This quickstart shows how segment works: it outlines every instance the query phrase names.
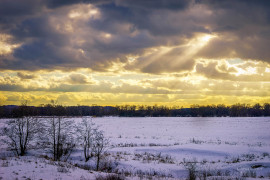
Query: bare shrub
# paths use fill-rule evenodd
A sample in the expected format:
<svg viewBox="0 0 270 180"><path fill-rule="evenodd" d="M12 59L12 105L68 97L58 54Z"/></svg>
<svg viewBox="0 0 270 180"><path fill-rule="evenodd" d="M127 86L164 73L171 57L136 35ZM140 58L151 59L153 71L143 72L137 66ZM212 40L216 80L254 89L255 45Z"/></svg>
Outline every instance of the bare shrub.
<svg viewBox="0 0 270 180"><path fill-rule="evenodd" d="M75 147L75 143L73 133L74 135L73 128L73 121L69 119L61 117L62 116L55 117L57 116L50 117L47 121L48 126L46 127L46 131L45 135L42 140L44 145L50 149L50 151L53 155L53 160L57 161L62 160L66 161L69 157L73 151Z"/></svg>
<svg viewBox="0 0 270 180"><path fill-rule="evenodd" d="M101 169L107 171L111 171L111 165L109 164L113 164L109 162L105 159L106 155L106 152L108 148L109 143L109 139L107 139L104 135L103 131L99 130L99 128L90 120L86 118L83 118L82 121L77 127L78 138L80 142L81 142L83 146L85 162L87 162L91 157L95 156L96 158L96 169L97 171ZM102 164L102 168L100 167L101 161L102 160L103 160Z"/></svg>
<svg viewBox="0 0 270 180"><path fill-rule="evenodd" d="M79 141L82 142L84 153L85 162L87 162L93 155L92 149L93 151L94 135L95 125L92 121L92 119L82 118L82 122L77 126L77 131L79 135L78 136Z"/></svg>
<svg viewBox="0 0 270 180"><path fill-rule="evenodd" d="M186 160L184 157L183 162L184 167L188 170L188 179L191 180L196 180L197 174L197 163L198 163L196 159L190 160Z"/></svg>
<svg viewBox="0 0 270 180"><path fill-rule="evenodd" d="M152 161L155 161L159 163L174 164L175 162L174 160L170 155L166 154L165 155L160 153L154 154L146 152L141 154L139 153L134 153L134 156L133 160L142 160L144 162L148 162L148 163Z"/></svg>
<svg viewBox="0 0 270 180"><path fill-rule="evenodd" d="M205 169L201 171L196 175L198 176L200 180L206 180L208 176L211 176L212 175L210 170L207 170Z"/></svg>
<svg viewBox="0 0 270 180"><path fill-rule="evenodd" d="M256 178L257 176L256 171L252 170L248 170L244 172L242 172L242 177L249 177Z"/></svg>
<svg viewBox="0 0 270 180"><path fill-rule="evenodd" d="M66 167L62 167L61 166L57 167L57 172L66 173L70 172L69 171Z"/></svg>
<svg viewBox="0 0 270 180"><path fill-rule="evenodd" d="M231 163L237 163L241 162L241 159L238 157L240 156L236 157L233 157Z"/></svg>
<svg viewBox="0 0 270 180"><path fill-rule="evenodd" d="M123 173L127 176L131 176L131 175L137 176L141 179L158 179L162 178L162 179L164 178L165 179L174 177L170 174L168 174L166 173L161 171L157 171L153 169L151 169L147 171L138 170L134 173L132 174L132 173L128 171L124 171Z"/></svg>
<svg viewBox="0 0 270 180"><path fill-rule="evenodd" d="M243 154L242 157L247 161L252 161L256 158L255 154Z"/></svg>
<svg viewBox="0 0 270 180"><path fill-rule="evenodd" d="M107 151L109 143L109 140L104 136L103 131L99 130L100 129L95 129L93 132L94 141L93 143L92 150L96 158L96 169L98 172L100 164L100 160L102 159L105 152Z"/></svg>
<svg viewBox="0 0 270 180"><path fill-rule="evenodd" d="M264 157L268 156L269 157L270 156L268 152L263 152L262 155Z"/></svg>
<svg viewBox="0 0 270 180"><path fill-rule="evenodd" d="M8 146L16 155L21 156L25 155L29 147L30 142L32 142L36 136L37 132L38 132L42 131L42 127L40 119L30 116L22 116L24 117L19 117L15 119L13 119L7 122L7 127L4 127L3 132L4 135L8 137L9 138L4 140L4 141Z"/></svg>
<svg viewBox="0 0 270 180"><path fill-rule="evenodd" d="M3 161L1 165L3 167L8 167L9 165L9 161Z"/></svg>
<svg viewBox="0 0 270 180"><path fill-rule="evenodd" d="M204 141L193 138L189 141L192 143L196 144L200 144L205 143Z"/></svg>
<svg viewBox="0 0 270 180"><path fill-rule="evenodd" d="M116 161L114 161L108 158L109 157L104 157L100 162L100 164L99 169L103 172L111 173L115 173L115 171L118 165L118 162Z"/></svg>

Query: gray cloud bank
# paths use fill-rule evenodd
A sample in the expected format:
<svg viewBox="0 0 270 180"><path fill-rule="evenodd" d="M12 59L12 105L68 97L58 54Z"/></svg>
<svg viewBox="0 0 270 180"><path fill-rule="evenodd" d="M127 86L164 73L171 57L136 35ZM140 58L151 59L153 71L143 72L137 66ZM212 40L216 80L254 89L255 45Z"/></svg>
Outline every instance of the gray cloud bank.
<svg viewBox="0 0 270 180"><path fill-rule="evenodd" d="M235 58L250 59L270 62L270 0L240 0L236 1L232 0L221 1L213 0L173 0L169 1L163 0L138 0L134 1L128 0L101 1L87 0L0 0L0 33L10 35L9 44L22 44L13 50L11 54L0 55L0 69L21 70L57 69L89 68L98 71L106 71L115 63L129 63L127 56L140 56L136 61L125 67L130 70L135 70L148 73L175 72L193 69L195 58L208 58L212 59L225 58ZM198 33L216 35L209 43L193 55L187 58L181 57L186 51L185 47L179 47L198 35ZM157 57L150 55L144 55L148 49L162 46L175 47L170 51ZM73 81L78 80L73 76ZM21 78L29 78L22 75ZM76 13L71 16L72 11Z"/></svg>

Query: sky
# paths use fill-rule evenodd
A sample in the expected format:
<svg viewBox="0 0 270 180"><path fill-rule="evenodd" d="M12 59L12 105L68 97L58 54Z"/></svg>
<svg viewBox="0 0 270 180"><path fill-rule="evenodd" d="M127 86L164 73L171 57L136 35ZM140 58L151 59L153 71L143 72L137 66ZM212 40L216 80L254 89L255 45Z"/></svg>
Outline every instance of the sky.
<svg viewBox="0 0 270 180"><path fill-rule="evenodd" d="M193 104L205 105L212 104L224 104L229 105L237 103L253 104L270 102L270 0L135 0L0 0L0 105L17 105L27 100L28 104L36 106L49 103L53 100L63 105L123 105L127 104L144 105L159 105L188 107Z"/></svg>

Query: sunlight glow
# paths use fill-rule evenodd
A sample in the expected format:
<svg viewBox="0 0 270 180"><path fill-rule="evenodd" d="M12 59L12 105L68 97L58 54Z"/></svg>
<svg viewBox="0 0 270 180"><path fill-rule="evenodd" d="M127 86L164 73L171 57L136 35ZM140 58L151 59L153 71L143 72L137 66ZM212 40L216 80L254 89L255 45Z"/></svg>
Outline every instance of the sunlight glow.
<svg viewBox="0 0 270 180"><path fill-rule="evenodd" d="M10 35L4 34L0 34L0 55L4 55L12 53L13 49L14 49L20 46L20 44L11 44L10 41L12 38Z"/></svg>
<svg viewBox="0 0 270 180"><path fill-rule="evenodd" d="M112 35L108 33L107 33L103 36L106 38L111 38Z"/></svg>
<svg viewBox="0 0 270 180"><path fill-rule="evenodd" d="M208 34L206 35L201 36L197 38L196 39L196 40L200 47L202 47L206 45L210 40L216 37L217 36L213 35Z"/></svg>
<svg viewBox="0 0 270 180"><path fill-rule="evenodd" d="M207 43L207 42L213 38L213 36L211 35L206 35L201 38L202 41Z"/></svg>
<svg viewBox="0 0 270 180"><path fill-rule="evenodd" d="M95 17L95 19L97 14L98 16L99 12L97 9L90 5L85 6L81 5L77 5L79 6L75 6L75 8L74 8L69 12L68 17L72 19L80 18L85 19L89 19L90 17L93 18Z"/></svg>
<svg viewBox="0 0 270 180"><path fill-rule="evenodd" d="M206 46L209 41L216 36L212 35L207 35L209 34L201 36L200 37L196 37L190 40L188 44L184 46L187 48L178 58L178 60L173 63L174 66L178 65L178 64L183 62L184 59L188 59L192 58L195 54L205 46Z"/></svg>

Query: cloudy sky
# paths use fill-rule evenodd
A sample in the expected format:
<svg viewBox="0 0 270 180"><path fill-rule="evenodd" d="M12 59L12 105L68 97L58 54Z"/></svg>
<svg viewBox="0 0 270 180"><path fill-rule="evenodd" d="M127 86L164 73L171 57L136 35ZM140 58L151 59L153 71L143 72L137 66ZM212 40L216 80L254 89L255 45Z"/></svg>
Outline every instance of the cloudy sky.
<svg viewBox="0 0 270 180"><path fill-rule="evenodd" d="M0 0L0 105L11 104L18 104L27 99L30 105L45 104L55 100L64 105L113 105L132 104L180 106L187 107L192 104L226 104L245 103L249 104L270 102L270 0L114 0Z"/></svg>

